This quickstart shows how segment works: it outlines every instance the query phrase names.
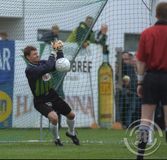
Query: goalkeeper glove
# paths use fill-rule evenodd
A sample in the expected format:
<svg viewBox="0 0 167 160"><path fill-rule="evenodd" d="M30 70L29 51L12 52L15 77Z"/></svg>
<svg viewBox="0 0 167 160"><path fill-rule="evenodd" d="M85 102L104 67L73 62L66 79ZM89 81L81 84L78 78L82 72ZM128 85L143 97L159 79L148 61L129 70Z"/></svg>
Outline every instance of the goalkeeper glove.
<svg viewBox="0 0 167 160"><path fill-rule="evenodd" d="M52 42L51 43L52 47L54 51L54 54L52 51L52 55L53 53L57 59L60 58L64 57L62 50L63 48L63 42L60 40Z"/></svg>
<svg viewBox="0 0 167 160"><path fill-rule="evenodd" d="M62 51L63 47L63 42L60 40L52 42L51 43L52 47L56 52L61 51Z"/></svg>

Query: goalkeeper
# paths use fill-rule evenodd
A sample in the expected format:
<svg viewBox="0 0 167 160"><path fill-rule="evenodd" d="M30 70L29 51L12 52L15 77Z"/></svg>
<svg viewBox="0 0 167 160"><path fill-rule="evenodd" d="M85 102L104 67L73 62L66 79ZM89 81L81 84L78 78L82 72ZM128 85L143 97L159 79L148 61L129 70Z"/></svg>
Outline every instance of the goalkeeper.
<svg viewBox="0 0 167 160"><path fill-rule="evenodd" d="M58 130L58 118L57 113L59 113L67 117L67 124L69 129L66 133L66 137L67 135L72 140L74 144L79 145L79 139L77 138L74 126L75 120L74 121L75 116L70 107L63 99L59 97L55 90L53 88L53 83L52 72L55 71L55 61L58 59L63 57L62 46L63 48L63 43L60 41L56 41L51 44L54 51L49 57L48 60L40 60L38 53L36 48L32 46L27 46L24 50L24 57L28 60L28 64L26 69L25 71L28 82L34 97L34 105L35 109L41 113L43 115L48 118L52 125L51 128L52 128L52 132L54 136L54 140L55 144L59 146L63 146L62 142L61 142Z"/></svg>

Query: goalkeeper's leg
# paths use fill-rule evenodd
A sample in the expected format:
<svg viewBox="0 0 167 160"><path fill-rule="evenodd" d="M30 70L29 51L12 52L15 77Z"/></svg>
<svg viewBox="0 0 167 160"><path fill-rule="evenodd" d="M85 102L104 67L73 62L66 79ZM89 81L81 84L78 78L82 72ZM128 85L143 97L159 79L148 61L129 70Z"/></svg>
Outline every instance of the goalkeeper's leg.
<svg viewBox="0 0 167 160"><path fill-rule="evenodd" d="M54 102L53 100L53 106L52 104L53 109L57 111L59 113L67 117L67 124L69 129L68 130L66 133L66 137L67 135L72 140L74 144L79 145L79 138L78 140L76 133L75 128L74 124L75 126L75 115L72 111L70 107L62 98L58 97ZM58 120L58 115L57 118ZM57 122L56 123L57 125Z"/></svg>
<svg viewBox="0 0 167 160"><path fill-rule="evenodd" d="M55 145L59 146L63 146L63 145L60 140L59 132L58 123L58 117L55 111L51 111L48 115L48 117L51 122L51 129L54 139Z"/></svg>
<svg viewBox="0 0 167 160"><path fill-rule="evenodd" d="M67 118L68 131L66 132L66 136L70 138L71 138L71 139L75 145L80 145L79 139L77 137L75 129L75 115L72 111L66 116Z"/></svg>

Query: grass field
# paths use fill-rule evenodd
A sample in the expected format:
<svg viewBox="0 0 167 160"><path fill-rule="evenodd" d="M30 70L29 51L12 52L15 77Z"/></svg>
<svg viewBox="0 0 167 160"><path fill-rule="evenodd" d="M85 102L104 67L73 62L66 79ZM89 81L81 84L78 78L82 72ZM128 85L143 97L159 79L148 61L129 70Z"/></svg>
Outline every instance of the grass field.
<svg viewBox="0 0 167 160"><path fill-rule="evenodd" d="M31 142L5 143L0 143L0 158L3 159L128 159L134 159L137 157L129 151L126 147L123 140L125 136L125 130L101 129L77 129L78 133L78 137L80 138L81 144L80 146L75 146L65 135L66 130L61 128L61 138L64 143L64 147L57 147L51 142ZM18 138L22 135L28 139L35 139L38 134L39 136L39 130L32 129L28 131L23 129L24 130L1 130L0 136L6 138L6 141L10 136L8 135L13 135L13 139ZM164 137L160 139L162 142L159 149L154 153L150 156L146 158L153 159L151 158L158 159L165 159L167 156L167 145ZM51 139L50 133L46 132L45 139Z"/></svg>

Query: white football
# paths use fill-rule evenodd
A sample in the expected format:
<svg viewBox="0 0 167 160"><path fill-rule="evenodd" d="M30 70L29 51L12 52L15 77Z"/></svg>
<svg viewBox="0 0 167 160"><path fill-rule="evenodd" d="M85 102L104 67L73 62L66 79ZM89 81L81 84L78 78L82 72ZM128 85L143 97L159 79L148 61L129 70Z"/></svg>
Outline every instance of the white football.
<svg viewBox="0 0 167 160"><path fill-rule="evenodd" d="M57 71L62 72L66 72L70 71L70 61L66 58L58 58L60 59L56 60L55 66Z"/></svg>

